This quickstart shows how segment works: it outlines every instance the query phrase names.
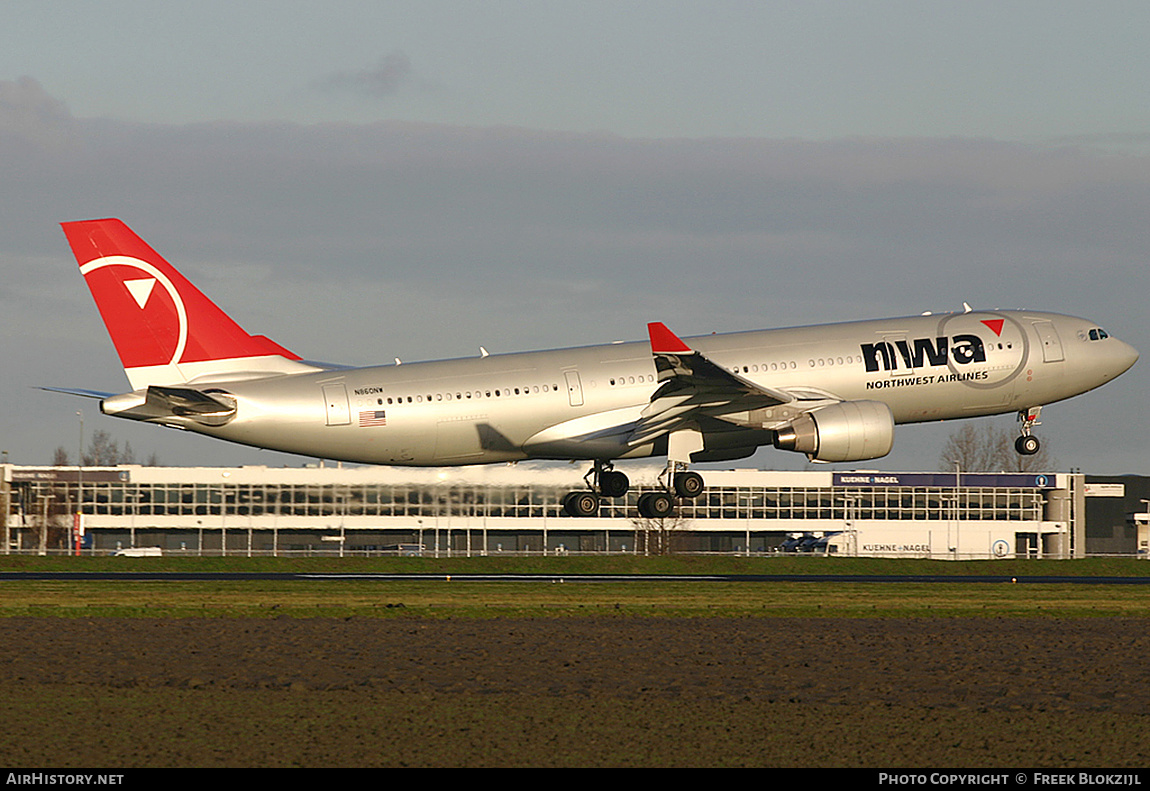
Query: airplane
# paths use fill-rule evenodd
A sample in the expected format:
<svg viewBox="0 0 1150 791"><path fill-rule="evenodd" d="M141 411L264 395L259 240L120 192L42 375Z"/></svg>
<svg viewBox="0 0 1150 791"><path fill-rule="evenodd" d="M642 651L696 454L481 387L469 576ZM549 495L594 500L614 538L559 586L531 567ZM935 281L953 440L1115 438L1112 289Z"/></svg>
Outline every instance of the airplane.
<svg viewBox="0 0 1150 791"><path fill-rule="evenodd" d="M99 399L103 414L178 428L236 443L319 458L380 465L451 466L539 459L590 462L583 490L569 492L562 501L566 515L596 515L602 498L621 498L631 485L614 461L666 455L660 486L637 499L638 514L656 519L672 515L677 499L699 497L704 480L689 464L745 458L764 445L800 453L817 462L851 462L879 458L891 452L895 425L1017 412L1021 426L1015 449L1022 454L1035 454L1041 445L1032 432L1043 406L1087 392L1117 377L1137 362L1138 352L1088 319L1031 310L964 311L681 338L661 322L650 322L646 341L491 355L483 347L475 358L353 367L307 361L264 336L248 334L119 219L62 222L63 230L123 365L132 390L119 394L67 388L44 388Z"/></svg>

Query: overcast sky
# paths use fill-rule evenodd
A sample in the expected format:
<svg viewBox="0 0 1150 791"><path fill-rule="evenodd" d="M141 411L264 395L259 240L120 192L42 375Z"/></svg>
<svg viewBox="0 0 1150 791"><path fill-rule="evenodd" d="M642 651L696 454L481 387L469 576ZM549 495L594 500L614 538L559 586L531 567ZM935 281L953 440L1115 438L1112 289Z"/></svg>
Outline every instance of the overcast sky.
<svg viewBox="0 0 1150 791"><path fill-rule="evenodd" d="M86 434L100 428L166 464L299 464L304 460L99 416L95 402L34 390L39 385L127 390L126 380L57 223L114 215L126 221L251 332L267 335L306 358L361 364L467 355L644 338L646 321L663 320L682 335L962 309L1024 307L1087 316L1146 353L1150 348L1150 54L1150 5L1143 2L389 2L17 2L6 3L0 33L0 387L0 447L17 463L48 463L60 444L75 454L82 410ZM1147 360L1112 385L1045 410L1039 432L1063 467L1099 473L1150 472ZM894 453L867 468L934 469L952 424L900 427ZM764 450L744 465L801 467L802 456Z"/></svg>

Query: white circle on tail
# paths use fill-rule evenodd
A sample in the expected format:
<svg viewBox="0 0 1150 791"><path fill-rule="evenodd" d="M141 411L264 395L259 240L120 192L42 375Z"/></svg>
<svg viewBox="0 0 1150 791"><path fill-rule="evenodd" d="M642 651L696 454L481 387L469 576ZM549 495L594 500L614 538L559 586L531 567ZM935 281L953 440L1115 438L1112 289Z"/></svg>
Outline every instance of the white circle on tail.
<svg viewBox="0 0 1150 791"><path fill-rule="evenodd" d="M90 261L80 267L81 274L85 276L90 272L109 266L125 266L135 268L155 278L164 288L171 298L176 310L178 322L178 337L176 346L169 364L178 365L184 351L187 339L188 330L187 313L180 294L172 282L155 266L142 260L128 256L107 256ZM133 296L139 305L139 299L134 292Z"/></svg>

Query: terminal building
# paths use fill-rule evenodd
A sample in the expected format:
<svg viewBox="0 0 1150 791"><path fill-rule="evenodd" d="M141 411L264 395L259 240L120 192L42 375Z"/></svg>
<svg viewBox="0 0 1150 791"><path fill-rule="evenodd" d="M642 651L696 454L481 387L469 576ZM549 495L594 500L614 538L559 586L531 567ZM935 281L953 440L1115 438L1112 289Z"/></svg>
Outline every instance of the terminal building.
<svg viewBox="0 0 1150 791"><path fill-rule="evenodd" d="M627 467L634 486L624 499L606 500L596 517L579 518L563 515L562 498L577 485L581 471L569 465L478 466L437 469L323 466L292 468L177 468L124 465L115 468L37 467L1 464L0 508L6 553L67 552L107 554L131 548L158 547L164 554L215 555L383 554L476 555L506 553L663 552L765 553L801 549L836 555L963 559L1026 557L1073 558L1092 554L1088 510L1094 494L1117 499L1126 492L1122 483L1091 484L1082 473L911 473L816 471L706 470L706 489L698 499L678 501L672 518L644 519L635 510L638 496L657 487L658 467ZM1135 554L1135 530L1108 523L1098 542L1108 554Z"/></svg>

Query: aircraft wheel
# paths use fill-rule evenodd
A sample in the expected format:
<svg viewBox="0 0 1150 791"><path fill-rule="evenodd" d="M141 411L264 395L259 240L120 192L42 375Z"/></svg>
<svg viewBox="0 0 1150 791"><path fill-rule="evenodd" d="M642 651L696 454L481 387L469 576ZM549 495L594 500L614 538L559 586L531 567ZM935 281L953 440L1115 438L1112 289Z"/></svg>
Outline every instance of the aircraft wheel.
<svg viewBox="0 0 1150 791"><path fill-rule="evenodd" d="M578 517L585 517L594 516L599 510L599 498L592 492L575 491L570 493L563 498L563 509L569 516Z"/></svg>
<svg viewBox="0 0 1150 791"><path fill-rule="evenodd" d="M1018 453L1022 455L1034 455L1040 450L1041 444L1039 439L1032 435L1025 435L1017 438L1015 444L1015 448Z"/></svg>
<svg viewBox="0 0 1150 791"><path fill-rule="evenodd" d="M604 497L613 498L623 497L627 492L629 488L629 482L628 478L624 473L616 471L608 471L600 474L599 481L600 494Z"/></svg>
<svg viewBox="0 0 1150 791"><path fill-rule="evenodd" d="M647 518L652 516L649 506L650 493L642 493L637 500L637 509L640 516Z"/></svg>
<svg viewBox="0 0 1150 791"><path fill-rule="evenodd" d="M637 505L640 515L647 518L662 518L672 515L674 508L673 500L667 492L649 492L640 496Z"/></svg>
<svg viewBox="0 0 1150 791"><path fill-rule="evenodd" d="M674 475L674 488L677 495L681 497L694 499L703 493L704 483L702 476L694 472L685 472Z"/></svg>

